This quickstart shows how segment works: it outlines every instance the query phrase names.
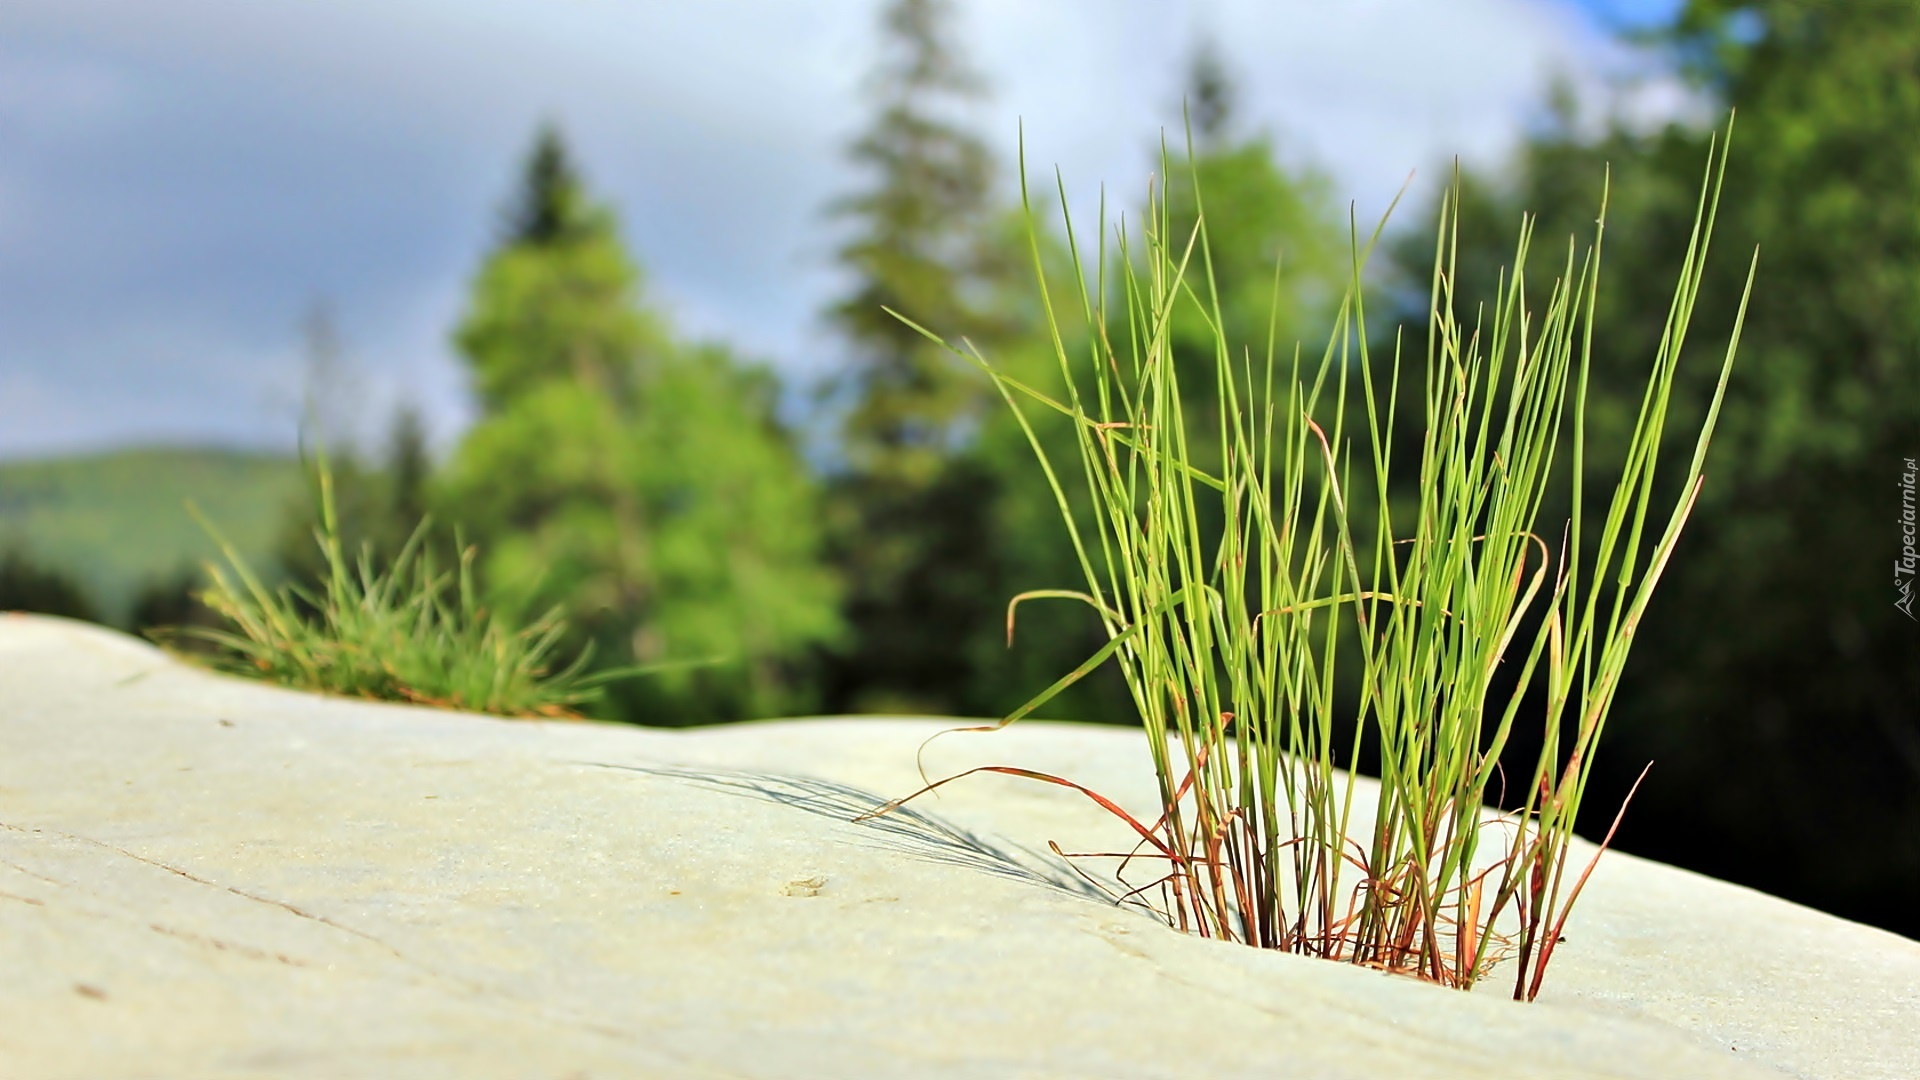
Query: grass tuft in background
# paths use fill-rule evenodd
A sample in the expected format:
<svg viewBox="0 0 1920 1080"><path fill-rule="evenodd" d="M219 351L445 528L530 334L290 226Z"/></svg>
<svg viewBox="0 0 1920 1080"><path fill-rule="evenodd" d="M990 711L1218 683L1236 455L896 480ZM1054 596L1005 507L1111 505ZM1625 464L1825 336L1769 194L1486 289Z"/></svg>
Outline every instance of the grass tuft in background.
<svg viewBox="0 0 1920 1080"><path fill-rule="evenodd" d="M598 695L600 684L635 672L625 669L584 676L586 653L559 667L555 654L565 629L557 610L519 626L478 602L473 570L476 549L463 546L453 571L438 569L429 540L429 522L424 520L389 564L378 566L370 545L351 560L342 545L330 471L322 460L318 477L320 518L314 534L324 562L323 580L313 587L291 584L270 590L218 529L195 511L223 554L227 566L207 565L209 585L199 600L230 624L223 628L192 626L159 631L154 636L168 644L203 643L213 648L197 653L218 668L304 690L521 717L569 718Z"/></svg>

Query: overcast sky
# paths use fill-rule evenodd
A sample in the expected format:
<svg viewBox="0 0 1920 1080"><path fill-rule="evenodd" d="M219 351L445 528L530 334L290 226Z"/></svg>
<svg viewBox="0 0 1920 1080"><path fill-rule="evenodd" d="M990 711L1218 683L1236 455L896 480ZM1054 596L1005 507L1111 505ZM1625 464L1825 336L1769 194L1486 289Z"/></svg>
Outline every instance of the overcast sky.
<svg viewBox="0 0 1920 1080"><path fill-rule="evenodd" d="M834 292L833 229L820 207L858 180L844 165L844 147L866 118L860 80L875 50L875 0L10 0L0 7L0 456L37 455L147 442L290 446L305 365L301 323L322 304L338 326L359 415L376 429L399 400L417 403L443 440L468 416L461 371L446 341L537 122L562 124L596 193L615 204L654 301L690 334L727 339L800 383L832 369L837 353L816 312ZM1660 18L1675 0L960 0L962 44L994 88L975 124L1008 161L1023 120L1031 163L1064 168L1075 196L1143 185L1157 129L1175 120L1185 59L1197 33L1213 36L1242 83L1245 120L1274 134L1287 157L1323 168L1363 215L1378 213L1412 168L1431 181L1451 155L1496 164L1539 112L1544 86L1558 72L1599 102L1611 80L1637 77L1639 111L1681 108L1679 87L1615 41L1608 27Z"/></svg>

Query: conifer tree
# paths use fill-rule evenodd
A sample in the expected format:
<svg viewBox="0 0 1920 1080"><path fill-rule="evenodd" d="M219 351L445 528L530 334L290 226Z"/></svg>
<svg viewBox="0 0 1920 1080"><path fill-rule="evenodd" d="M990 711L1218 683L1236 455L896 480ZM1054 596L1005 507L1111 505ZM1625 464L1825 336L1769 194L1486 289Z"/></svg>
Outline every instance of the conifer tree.
<svg viewBox="0 0 1920 1080"><path fill-rule="evenodd" d="M662 724L733 718L806 707L800 676L808 650L836 635L835 583L819 562L814 492L790 440L774 419L770 378L745 368L722 348L681 345L640 301L640 272L623 247L612 213L589 198L556 129L538 137L500 242L475 279L470 309L455 335L471 374L482 415L464 437L439 484L438 501L481 547L483 576L496 602L534 609L557 603L591 641L602 664L715 659L719 664L675 676L620 684L614 696L618 715Z"/></svg>
<svg viewBox="0 0 1920 1080"><path fill-rule="evenodd" d="M833 307L832 320L853 347L857 367L851 381L859 395L846 421L847 450L859 472L924 483L944 464L955 426L974 416L984 397L980 381L885 310L903 312L922 324L978 336L991 331L992 315L980 307L981 280L999 270L989 239L999 207L993 199L994 159L984 142L960 125L954 115L984 94L983 84L950 39L952 9L948 0L893 0L883 14L883 58L867 84L877 108L870 127L852 144L850 157L872 180L871 188L835 203L834 213L855 223L855 233L839 251L839 259L857 278L852 292Z"/></svg>
<svg viewBox="0 0 1920 1080"><path fill-rule="evenodd" d="M1211 38L1203 38L1194 49L1189 60L1186 106L1196 140L1202 149L1214 149L1227 135L1234 117L1237 90L1215 43Z"/></svg>
<svg viewBox="0 0 1920 1080"><path fill-rule="evenodd" d="M431 474L432 463L427 444L426 433L419 411L411 406L403 406L395 413L388 437L384 467L386 486L386 507L390 520L410 530L427 515L427 487Z"/></svg>
<svg viewBox="0 0 1920 1080"><path fill-rule="evenodd" d="M1004 317L992 304L997 286L1020 262L1002 243L1005 208L994 197L995 162L987 146L956 118L985 91L953 40L949 0L892 0L882 12L883 55L867 86L875 107L870 126L851 146L851 158L867 175L870 186L831 207L853 230L838 256L855 281L830 314L853 359L844 387L850 400L841 432L846 471L834 488L835 554L850 583L847 608L855 639L836 667L834 704L841 708L952 711L967 688L964 640L995 608L980 510L990 498L993 478L958 462L958 452L990 402L987 382L887 312L897 311L951 339L965 337L989 349L1010 332Z"/></svg>
<svg viewBox="0 0 1920 1080"><path fill-rule="evenodd" d="M523 183L508 211L504 238L507 243L525 245L551 245L567 238L572 231L585 229L589 218L578 204L582 196L581 182L557 128L548 123L539 129L526 166Z"/></svg>

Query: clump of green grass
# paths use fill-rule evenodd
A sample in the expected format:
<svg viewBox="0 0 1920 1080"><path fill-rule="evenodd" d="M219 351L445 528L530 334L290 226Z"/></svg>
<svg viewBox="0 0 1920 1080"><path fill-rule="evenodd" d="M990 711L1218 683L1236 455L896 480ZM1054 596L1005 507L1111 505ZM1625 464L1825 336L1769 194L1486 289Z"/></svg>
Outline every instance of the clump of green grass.
<svg viewBox="0 0 1920 1080"><path fill-rule="evenodd" d="M330 473L323 460L318 471L320 518L314 534L325 560L325 580L312 587L295 583L269 590L234 547L203 517L200 521L219 546L228 566L206 565L210 585L198 598L230 624L230 629L180 627L169 636L195 638L214 646L208 658L218 668L300 689L369 699L415 703L515 717L571 718L598 695L601 682L633 673L627 670L583 675L589 656L585 651L564 667L554 667L565 627L557 608L525 625L515 625L478 602L473 571L476 549L462 545L454 571L438 570L428 540L429 522L423 521L389 565L378 567L370 545L350 562L341 542Z"/></svg>
<svg viewBox="0 0 1920 1080"><path fill-rule="evenodd" d="M1279 359L1271 339L1261 360L1222 333L1203 208L1191 235L1174 235L1165 199L1154 198L1140 246L1121 223L1110 254L1104 222L1091 285L1070 217L1065 221L1087 351L1076 359L1033 246L1065 399L1021 382L970 351L1018 417L1048 478L1085 577L1085 590L1045 590L1012 601L1070 598L1088 606L1107 630L1108 645L993 728L1020 720L1108 658L1119 663L1145 727L1159 787L1158 816L1149 825L1099 794L1060 777L996 765L986 770L1073 787L1123 819L1140 840L1118 875L1129 899L1157 890L1170 923L1208 937L1359 964L1469 989L1500 960L1514 959L1513 997L1532 1000L1590 869L1568 866L1574 822L1632 638L1701 487L1703 462L1732 364L1738 321L1675 503L1655 506L1655 468L1724 172L1724 150L1710 157L1686 258L1604 519L1587 521L1587 393L1604 217L1584 256L1572 240L1541 312L1528 307L1529 220L1492 304L1464 322L1456 298L1457 188L1443 201L1431 290L1415 505L1390 500L1395 426L1406 422L1397 393L1403 355L1396 339L1387 387L1377 386L1360 281L1370 242L1356 245L1348 290L1319 363ZM1484 805L1524 702L1544 702L1541 752L1518 809L1497 815ZM1217 402L1207 417L1189 415L1171 345L1175 316L1208 325ZM1094 526L1089 535L1024 408L1037 406L1070 417ZM1348 747L1377 747L1378 800L1357 802L1355 772L1335 766L1340 734ZM1493 694L1495 675L1519 662L1518 688L1503 700ZM1137 857L1156 865L1154 880L1134 886L1123 875ZM1348 416L1367 434L1357 478ZM1202 437L1218 471L1196 466Z"/></svg>

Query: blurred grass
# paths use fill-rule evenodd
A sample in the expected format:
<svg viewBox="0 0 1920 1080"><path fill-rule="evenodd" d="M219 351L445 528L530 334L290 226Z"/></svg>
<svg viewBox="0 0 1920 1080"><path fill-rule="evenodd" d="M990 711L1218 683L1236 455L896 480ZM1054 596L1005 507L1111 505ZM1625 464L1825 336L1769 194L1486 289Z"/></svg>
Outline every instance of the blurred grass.
<svg viewBox="0 0 1920 1080"><path fill-rule="evenodd" d="M219 523L236 550L256 565L271 565L274 545L288 505L305 494L299 464L289 456L208 448L133 448L61 458L0 462L0 548L17 546L32 555L38 564L65 572L80 582L105 619L124 625L141 586L220 557L219 549L185 510L189 499Z"/></svg>
<svg viewBox="0 0 1920 1080"><path fill-rule="evenodd" d="M462 546L454 572L437 570L424 519L392 560L377 560L370 544L355 556L347 552L340 535L332 475L323 456L317 470L319 523L313 536L325 559L324 580L269 589L211 521L193 513L220 549L226 566L208 565L209 588L199 595L202 603L225 619L229 628L191 627L156 632L157 641L178 645L194 638L214 647L208 659L218 668L303 690L525 717L578 718L573 707L598 700L600 683L667 667L618 669L583 677L591 649L561 668L551 661L566 629L558 607L529 623L506 619L480 605L473 574L476 549Z"/></svg>

